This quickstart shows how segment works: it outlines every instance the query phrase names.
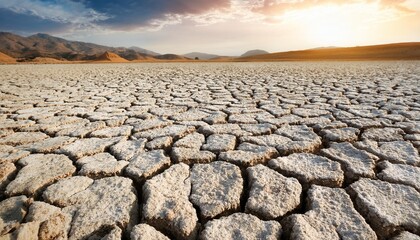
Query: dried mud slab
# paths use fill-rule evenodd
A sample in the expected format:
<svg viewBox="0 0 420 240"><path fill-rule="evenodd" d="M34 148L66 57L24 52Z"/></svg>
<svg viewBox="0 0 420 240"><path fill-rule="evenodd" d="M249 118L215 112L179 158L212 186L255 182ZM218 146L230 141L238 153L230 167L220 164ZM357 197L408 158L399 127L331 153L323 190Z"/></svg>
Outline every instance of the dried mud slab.
<svg viewBox="0 0 420 240"><path fill-rule="evenodd" d="M346 177L348 181L355 181L362 177L375 178L375 164L379 159L379 158L363 150L355 148L352 144L348 143L334 143L328 148L321 150L321 154L341 163Z"/></svg>
<svg viewBox="0 0 420 240"><path fill-rule="evenodd" d="M0 198L3 197L4 191L6 187L14 177L17 172L17 168L16 167L13 163L7 162L3 163L0 163Z"/></svg>
<svg viewBox="0 0 420 240"><path fill-rule="evenodd" d="M98 235L103 237L110 233L116 226L122 229L126 234L130 233L132 228L138 221L138 207L137 194L132 184L132 180L122 177L109 177L93 181L85 177L74 177L65 179L47 188L43 195L45 201L52 204L59 203L59 206L64 207L63 211L72 215L71 227L67 237L70 239L82 239Z"/></svg>
<svg viewBox="0 0 420 240"><path fill-rule="evenodd" d="M195 128L190 126L176 125L170 125L163 128L160 128L144 131L139 132L133 135L136 138L146 138L150 140L161 137L166 137L181 138L185 136L190 133L194 132Z"/></svg>
<svg viewBox="0 0 420 240"><path fill-rule="evenodd" d="M29 151L20 150L14 147L7 145L0 145L0 163L5 163L9 162L10 163L14 163L19 160L31 154L30 153Z"/></svg>
<svg viewBox="0 0 420 240"><path fill-rule="evenodd" d="M25 217L26 223L31 225L31 231L25 231L21 231L22 226L15 231L12 236L15 235L20 235L24 232L27 239L67 239L67 234L70 229L71 215L62 211L63 210L59 208L44 202L36 201L31 204L27 216Z"/></svg>
<svg viewBox="0 0 420 240"><path fill-rule="evenodd" d="M205 240L211 240L224 239L231 240L236 239L240 236L241 239L245 239L249 240L254 239L278 239L281 237L282 231L281 225L275 221L263 221L256 217L250 214L242 213L236 213L229 216L218 219L213 220L206 223L203 230L200 235L200 239Z"/></svg>
<svg viewBox="0 0 420 240"><path fill-rule="evenodd" d="M217 161L209 164L195 164L191 170L191 181L192 187L191 194L189 198L192 203L199 207L201 216L204 219L210 219L220 215L239 210L240 206L240 200L243 189L243 181L240 168L235 165L225 162Z"/></svg>
<svg viewBox="0 0 420 240"><path fill-rule="evenodd" d="M202 145L201 149L217 153L222 152L230 151L235 149L236 141L236 137L232 135L226 134L213 134L208 137L206 143Z"/></svg>
<svg viewBox="0 0 420 240"><path fill-rule="evenodd" d="M143 193L144 203L142 209L143 219L149 224L159 230L177 239L195 239L199 226L197 214L192 204L189 200L191 189L190 169L189 169L188 165L181 163L172 166L160 174L146 181L146 182L143 186Z"/></svg>
<svg viewBox="0 0 420 240"><path fill-rule="evenodd" d="M360 134L360 130L356 128L347 127L347 128L327 129L321 131L319 135L322 135L324 140L328 142L350 142L357 141L358 139L358 135Z"/></svg>
<svg viewBox="0 0 420 240"><path fill-rule="evenodd" d="M82 176L73 176L75 177L65 178L60 180L56 183L48 187L43 193L43 199L47 202L60 207L64 207L69 205L69 200L71 204L71 197L76 194L85 190L93 184L94 180L88 177Z"/></svg>
<svg viewBox="0 0 420 240"><path fill-rule="evenodd" d="M388 238L398 231L404 229L412 232L416 234L420 234L420 193L412 187L404 185L390 183L378 180L362 179L348 186L350 193L355 199L355 205L373 228L381 239L385 239Z"/></svg>
<svg viewBox="0 0 420 240"><path fill-rule="evenodd" d="M420 192L420 167L416 167L408 165L400 164L393 164L387 161L384 161L377 165L383 170L378 174L378 178L387 182L403 184L411 186L415 188Z"/></svg>
<svg viewBox="0 0 420 240"><path fill-rule="evenodd" d="M21 195L22 194L29 196L37 195L46 187L59 179L71 176L76 170L69 158L63 155L53 154L34 154L19 160L18 164L24 167L20 170L15 179L7 185L5 194L9 196Z"/></svg>
<svg viewBox="0 0 420 240"><path fill-rule="evenodd" d="M219 134L231 134L235 136L240 136L243 134L244 134L242 129L241 128L238 124L234 124L228 123L230 124L218 124L200 127L198 130L200 132L206 135Z"/></svg>
<svg viewBox="0 0 420 240"><path fill-rule="evenodd" d="M153 151L141 153L133 157L125 170L126 175L133 179L137 182L142 182L146 179L152 177L160 171L170 166L171 162L169 157L165 156L163 150L153 150Z"/></svg>
<svg viewBox="0 0 420 240"><path fill-rule="evenodd" d="M52 153L56 150L77 140L78 139L66 136L62 136L58 137L48 138L34 143L21 146L18 148L35 153L42 153L46 154L47 153Z"/></svg>
<svg viewBox="0 0 420 240"><path fill-rule="evenodd" d="M174 143L173 147L184 148L200 149L202 144L205 142L205 136L201 134L196 132L188 135L187 135Z"/></svg>
<svg viewBox="0 0 420 240"><path fill-rule="evenodd" d="M271 160L268 164L270 168L274 169L283 175L289 177L293 177L299 180L305 190L309 187L314 184L332 187L340 187L344 180L344 172L342 171L339 163L324 157L307 153L296 153L286 157L282 157Z"/></svg>
<svg viewBox="0 0 420 240"><path fill-rule="evenodd" d="M27 204L28 206L28 198L25 196L17 196L6 199L0 202L0 236L3 235L16 228L20 225L27 213L28 209Z"/></svg>
<svg viewBox="0 0 420 240"><path fill-rule="evenodd" d="M397 128L372 128L365 130L362 135L362 140L368 139L368 140L380 142L399 141L400 141L404 140L402 136L406 133L401 129Z"/></svg>
<svg viewBox="0 0 420 240"><path fill-rule="evenodd" d="M265 163L274 157L278 156L276 149L271 147L261 146L248 143L243 143L238 146L237 150L223 152L219 155L219 159L225 161L244 167L254 166L255 165Z"/></svg>
<svg viewBox="0 0 420 240"><path fill-rule="evenodd" d="M151 239L156 240L170 240L170 239L160 232L151 226L143 223L144 224L139 224L133 227L133 229L131 233L130 234L130 239L133 240Z"/></svg>
<svg viewBox="0 0 420 240"><path fill-rule="evenodd" d="M148 120L143 120L137 123L131 125L133 125L134 126L133 131L136 132L140 132L152 129L158 128L162 128L172 124L172 121L170 121L159 119L146 119Z"/></svg>
<svg viewBox="0 0 420 240"><path fill-rule="evenodd" d="M59 153L65 154L73 158L77 159L86 156L95 155L93 154L104 152L106 148L120 141L122 139L120 138L107 138L103 139L99 138L88 138L84 139L80 139L68 145L61 148L58 152Z"/></svg>
<svg viewBox="0 0 420 240"><path fill-rule="evenodd" d="M111 154L107 153L99 153L92 156L83 157L75 162L81 168L77 175L87 176L91 178L96 179L113 176L121 175L124 169L129 163L129 162L121 160L122 161L117 161Z"/></svg>
<svg viewBox="0 0 420 240"><path fill-rule="evenodd" d="M309 152L314 152L321 147L322 142L319 136L313 132L312 128L308 127L305 125L293 125L291 126L287 125L283 126L275 131L275 134L290 138L294 142L277 146L277 149L281 155L292 154L290 153Z"/></svg>
<svg viewBox="0 0 420 240"><path fill-rule="evenodd" d="M19 129L21 128L30 126L35 124L35 122L30 120L20 120L16 121L11 119L7 119L0 121L0 129Z"/></svg>
<svg viewBox="0 0 420 240"><path fill-rule="evenodd" d="M159 149L163 149L170 148L173 142L173 138L168 136L164 137L159 137L152 140L148 142L147 141L146 148L153 150Z"/></svg>
<svg viewBox="0 0 420 240"><path fill-rule="evenodd" d="M116 144L111 146L110 149L111 154L112 154L119 160L123 160L130 161L132 157L144 151L146 141L145 139L131 140L122 139L121 141Z"/></svg>
<svg viewBox="0 0 420 240"><path fill-rule="evenodd" d="M276 134L269 134L271 135L253 136L248 136L242 137L240 138L241 142L247 142L263 146L267 146L274 147L274 148L278 147L282 149L289 145L293 142L290 138Z"/></svg>
<svg viewBox="0 0 420 240"><path fill-rule="evenodd" d="M282 221L285 230L290 239L338 239L369 239L376 240L377 236L363 218L352 206L353 205L349 195L342 189L325 187L314 185L308 190L308 207L309 211L304 214L293 214Z"/></svg>
<svg viewBox="0 0 420 240"><path fill-rule="evenodd" d="M261 135L270 134L274 131L276 127L274 125L266 123L261 123L263 124L242 124L239 126L243 129L242 130L255 136L257 135Z"/></svg>
<svg viewBox="0 0 420 240"><path fill-rule="evenodd" d="M104 138L108 138L122 136L127 136L131 135L131 132L133 128L132 126L122 126L120 127L114 127L106 128L94 131L90 133L90 136L93 137Z"/></svg>
<svg viewBox="0 0 420 240"><path fill-rule="evenodd" d="M393 240L420 240L420 236L414 234L406 231L404 231L402 232L396 236L390 239Z"/></svg>
<svg viewBox="0 0 420 240"><path fill-rule="evenodd" d="M175 163L195 164L202 163L208 163L213 161L216 159L216 155L214 153L207 151L201 151L198 149L193 148L177 147L173 147L172 149L171 156Z"/></svg>
<svg viewBox="0 0 420 240"><path fill-rule="evenodd" d="M363 149L371 153L376 155L383 160L387 160L391 162L404 164L408 164L418 166L420 166L420 159L419 154L417 150L410 142L404 141L379 142L370 141L369 139L364 141L355 143L355 146L361 149Z"/></svg>
<svg viewBox="0 0 420 240"><path fill-rule="evenodd" d="M298 207L300 204L300 199L302 191L302 188L297 179L285 177L273 170L262 165L255 165L257 166L247 168L249 183L249 197L244 208L246 212L254 214L262 219L269 220L275 219L282 216Z"/></svg>
<svg viewBox="0 0 420 240"><path fill-rule="evenodd" d="M48 137L49 136L44 133L40 132L16 132L12 134L2 138L0 138L0 144L15 146L27 144L39 141L48 138Z"/></svg>

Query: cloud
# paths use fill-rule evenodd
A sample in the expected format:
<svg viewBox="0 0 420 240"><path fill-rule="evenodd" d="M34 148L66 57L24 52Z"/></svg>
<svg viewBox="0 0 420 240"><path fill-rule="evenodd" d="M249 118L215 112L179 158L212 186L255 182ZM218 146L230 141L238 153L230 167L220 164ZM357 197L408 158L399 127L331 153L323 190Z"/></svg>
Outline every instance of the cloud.
<svg viewBox="0 0 420 240"><path fill-rule="evenodd" d="M105 14L90 8L88 8L82 3L69 0L54 0L50 1L32 0L0 0L0 9L7 10L17 14L30 16L38 19L39 20L43 20L65 25L70 25L77 28L85 28L94 27L99 22L110 18ZM27 23L31 25L31 22Z"/></svg>
<svg viewBox="0 0 420 240"><path fill-rule="evenodd" d="M30 15L17 13L9 10L0 8L0 31L13 32L25 35L34 33L34 29L37 32L61 32L65 31L70 30L68 24L61 23L54 21L49 20Z"/></svg>
<svg viewBox="0 0 420 240"><path fill-rule="evenodd" d="M382 8L390 8L398 11L404 13L410 13L414 12L414 11L405 6L406 0L246 0L249 6L253 12L260 13L267 16L280 15L288 11L298 10L305 9L318 6L332 4L337 5L360 4L368 4L375 3L379 4Z"/></svg>
<svg viewBox="0 0 420 240"><path fill-rule="evenodd" d="M401 12L409 13L413 13L416 11L404 5L407 1L405 0L380 0L380 4L384 7L394 8L395 9Z"/></svg>
<svg viewBox="0 0 420 240"><path fill-rule="evenodd" d="M214 0L210 1L206 0L145 0L141 1L131 0L34 0L0 0L0 9L10 11L20 15L26 15L42 20L65 24L75 29L82 29L101 28L111 30L119 30L126 31L134 29L142 29L147 28L158 29L165 25L179 23L182 17L191 18L203 14L208 14L211 12L230 8L231 0Z"/></svg>
<svg viewBox="0 0 420 240"><path fill-rule="evenodd" d="M331 4L337 5L377 3L383 8L399 13L409 13L413 11L405 6L406 0L210 0L101 0L0 0L0 10L21 19L31 19L28 24L32 25L34 33L50 28L55 30L72 31L106 31L159 30L164 26L178 24L184 21L192 22L200 26L229 21L237 21L244 22L249 21L271 23L278 22L279 17L290 11L306 9L313 7ZM22 25L9 20L7 25L3 20L0 24L1 29L13 29L13 24L22 29ZM15 22L22 22L20 19Z"/></svg>
<svg viewBox="0 0 420 240"><path fill-rule="evenodd" d="M104 13L111 18L101 21L101 25L114 30L129 30L141 27L151 27L156 28L159 23L162 25L178 23L182 17L194 15L206 14L210 12L222 9L228 9L230 6L230 0L214 0L210 1L206 0L146 0L142 1L124 0L107 0L101 1L85 0L84 2L87 7L94 9L99 12Z"/></svg>

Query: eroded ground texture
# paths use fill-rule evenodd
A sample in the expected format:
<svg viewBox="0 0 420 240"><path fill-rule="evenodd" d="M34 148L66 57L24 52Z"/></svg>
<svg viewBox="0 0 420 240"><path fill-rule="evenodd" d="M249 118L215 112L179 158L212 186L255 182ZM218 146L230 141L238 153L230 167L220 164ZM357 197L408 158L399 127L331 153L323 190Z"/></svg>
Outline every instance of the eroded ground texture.
<svg viewBox="0 0 420 240"><path fill-rule="evenodd" d="M0 66L0 239L310 239L420 239L420 62L331 62L327 63L250 63L54 65Z"/></svg>

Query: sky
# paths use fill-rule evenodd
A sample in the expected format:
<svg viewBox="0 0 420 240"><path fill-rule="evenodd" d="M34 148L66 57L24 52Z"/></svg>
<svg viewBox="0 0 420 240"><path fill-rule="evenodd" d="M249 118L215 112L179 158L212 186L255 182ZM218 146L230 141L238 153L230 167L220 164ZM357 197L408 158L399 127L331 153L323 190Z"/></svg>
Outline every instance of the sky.
<svg viewBox="0 0 420 240"><path fill-rule="evenodd" d="M71 40L88 42L117 47L137 46L161 53L185 54L191 52L202 52L230 56L239 55L250 49L261 49L271 52L275 52L333 46L356 46L400 42L420 42L420 0L0 0L0 31L11 32L26 36L41 32Z"/></svg>

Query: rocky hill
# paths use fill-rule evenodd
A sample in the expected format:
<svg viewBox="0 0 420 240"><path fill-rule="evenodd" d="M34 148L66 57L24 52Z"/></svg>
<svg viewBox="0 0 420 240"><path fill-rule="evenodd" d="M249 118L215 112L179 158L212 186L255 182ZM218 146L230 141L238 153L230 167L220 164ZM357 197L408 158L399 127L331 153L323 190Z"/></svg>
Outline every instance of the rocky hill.
<svg viewBox="0 0 420 240"><path fill-rule="evenodd" d="M144 49L135 47L127 48L117 48L76 41L71 41L46 34L39 33L28 37L23 37L15 34L4 32L0 32L0 51L14 58L23 58L32 59L38 57L49 57L57 59L76 60L94 60L100 55L107 51L116 53L121 56L130 60L143 59L157 54L157 53Z"/></svg>

